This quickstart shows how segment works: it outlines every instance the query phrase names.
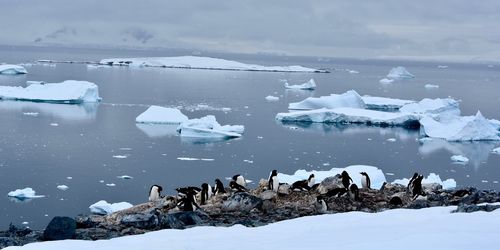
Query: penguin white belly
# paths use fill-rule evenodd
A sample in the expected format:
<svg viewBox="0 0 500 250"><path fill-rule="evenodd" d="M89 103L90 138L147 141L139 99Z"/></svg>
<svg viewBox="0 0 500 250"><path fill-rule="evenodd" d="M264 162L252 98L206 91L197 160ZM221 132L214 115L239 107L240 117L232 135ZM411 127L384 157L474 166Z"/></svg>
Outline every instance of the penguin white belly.
<svg viewBox="0 0 500 250"><path fill-rule="evenodd" d="M277 192L279 187L279 181L277 177L275 175L272 179L273 185L273 191Z"/></svg>
<svg viewBox="0 0 500 250"><path fill-rule="evenodd" d="M209 199L212 195L212 189L211 185L208 185L208 197Z"/></svg>
<svg viewBox="0 0 500 250"><path fill-rule="evenodd" d="M311 187L315 184L315 178L314 177L310 179L308 183L308 186Z"/></svg>
<svg viewBox="0 0 500 250"><path fill-rule="evenodd" d="M362 188L364 188L364 189L368 188L368 185L366 176L362 176L361 179Z"/></svg>
<svg viewBox="0 0 500 250"><path fill-rule="evenodd" d="M238 184L244 187L246 187L246 182L243 176L241 176L241 175L237 177L236 182Z"/></svg>
<svg viewBox="0 0 500 250"><path fill-rule="evenodd" d="M149 201L155 201L159 199L160 198L159 195L158 189L156 186L152 188L151 189L149 196Z"/></svg>

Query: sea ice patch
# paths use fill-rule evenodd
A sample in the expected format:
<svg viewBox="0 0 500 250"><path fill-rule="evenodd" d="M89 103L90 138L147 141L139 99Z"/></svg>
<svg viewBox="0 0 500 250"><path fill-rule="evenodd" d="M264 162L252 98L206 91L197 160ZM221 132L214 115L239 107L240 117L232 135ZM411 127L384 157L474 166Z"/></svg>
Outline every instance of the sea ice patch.
<svg viewBox="0 0 500 250"><path fill-rule="evenodd" d="M292 110L310 110L324 108L330 109L337 108L345 107L358 108L360 109L365 108L365 104L361 96L354 90L350 90L342 94L334 94L327 96L317 97L309 97L302 101L294 103L290 103L288 108Z"/></svg>
<svg viewBox="0 0 500 250"><path fill-rule="evenodd" d="M314 80L315 79L310 79L309 81L302 84L295 85L291 85L287 82L289 81L285 81L284 86L285 88L290 89L307 90L313 90L316 88L316 84Z"/></svg>
<svg viewBox="0 0 500 250"><path fill-rule="evenodd" d="M26 69L22 66L9 64L0 64L0 74L9 75L23 74L27 74L28 73Z"/></svg>
<svg viewBox="0 0 500 250"><path fill-rule="evenodd" d="M10 197L11 197L15 198L19 200L23 200L35 198L39 198L46 197L43 195L36 195L36 191L29 187L26 188L22 189L17 189L14 191L9 192L7 195Z"/></svg>
<svg viewBox="0 0 500 250"><path fill-rule="evenodd" d="M70 188L66 185L59 185L58 184L57 189L64 191Z"/></svg>
<svg viewBox="0 0 500 250"><path fill-rule="evenodd" d="M269 95L264 98L268 101L279 101L279 97L274 96L270 95Z"/></svg>
<svg viewBox="0 0 500 250"><path fill-rule="evenodd" d="M467 164L469 161L470 160L466 157L462 155L454 155L449 158L454 162L463 164Z"/></svg>

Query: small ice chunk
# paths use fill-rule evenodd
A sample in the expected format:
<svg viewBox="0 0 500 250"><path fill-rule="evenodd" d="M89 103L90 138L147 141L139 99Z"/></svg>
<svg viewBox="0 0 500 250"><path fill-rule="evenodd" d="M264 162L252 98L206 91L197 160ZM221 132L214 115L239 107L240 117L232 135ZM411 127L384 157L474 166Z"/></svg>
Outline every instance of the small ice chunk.
<svg viewBox="0 0 500 250"><path fill-rule="evenodd" d="M28 73L26 69L22 66L17 65L5 64L1 64L0 67L0 74L9 75L23 74L27 74Z"/></svg>
<svg viewBox="0 0 500 250"><path fill-rule="evenodd" d="M122 176L117 176L117 178L124 179L133 179L133 177L128 175L120 175Z"/></svg>
<svg viewBox="0 0 500 250"><path fill-rule="evenodd" d="M64 191L70 188L66 185L59 185L58 184L57 189Z"/></svg>
<svg viewBox="0 0 500 250"><path fill-rule="evenodd" d="M500 154L500 147L496 147L498 148L494 148L492 151L492 153L496 154Z"/></svg>
<svg viewBox="0 0 500 250"><path fill-rule="evenodd" d="M191 119L180 124L177 130L180 134L181 137L202 138L206 138L225 139L241 137L244 130L244 125L226 125L222 126L218 123L213 115L209 115L198 119Z"/></svg>
<svg viewBox="0 0 500 250"><path fill-rule="evenodd" d="M36 198L41 198L46 196L42 195L36 195L36 193L32 188L28 187L27 188L21 189L17 189L14 191L9 192L7 195L10 197L12 197L21 200Z"/></svg>
<svg viewBox="0 0 500 250"><path fill-rule="evenodd" d="M91 213L95 214L104 215L108 215L121 210L127 209L133 207L133 205L127 202L111 203L106 202L108 201L102 200L101 200L89 206Z"/></svg>
<svg viewBox="0 0 500 250"><path fill-rule="evenodd" d="M48 125L56 127L60 125L57 123L51 123Z"/></svg>
<svg viewBox="0 0 500 250"><path fill-rule="evenodd" d="M179 124L188 120L188 117L179 110L174 108L169 108L157 106L152 105L146 111L137 116L136 121L138 123L145 123L166 124Z"/></svg>
<svg viewBox="0 0 500 250"><path fill-rule="evenodd" d="M109 187L113 187L117 185L114 183L106 183L108 184L104 184Z"/></svg>
<svg viewBox="0 0 500 250"><path fill-rule="evenodd" d="M425 84L424 88L425 87L427 89L434 89L439 88L439 85L431 84Z"/></svg>
<svg viewBox="0 0 500 250"><path fill-rule="evenodd" d="M465 164L469 162L469 159L466 157L462 155L454 155L450 157L451 160L458 163L462 163Z"/></svg>
<svg viewBox="0 0 500 250"><path fill-rule="evenodd" d="M177 157L178 160L185 161L196 161L200 160L199 158L185 157Z"/></svg>
<svg viewBox="0 0 500 250"><path fill-rule="evenodd" d="M39 115L39 113L37 112L23 112L23 115L27 116L31 116L35 117Z"/></svg>
<svg viewBox="0 0 500 250"><path fill-rule="evenodd" d="M274 96L270 95L269 95L264 98L268 101L279 101L279 97Z"/></svg>
<svg viewBox="0 0 500 250"><path fill-rule="evenodd" d="M438 65L437 68L444 69L448 68L448 66L446 65Z"/></svg>
<svg viewBox="0 0 500 250"><path fill-rule="evenodd" d="M111 157L119 159L124 159L128 158L128 155L114 155Z"/></svg>
<svg viewBox="0 0 500 250"><path fill-rule="evenodd" d="M415 76L407 71L406 68L405 68L401 66L397 66L399 67L392 68L386 77L390 79L396 79L394 80L403 79L415 78Z"/></svg>
<svg viewBox="0 0 500 250"><path fill-rule="evenodd" d="M384 79L379 80L379 83L384 84L390 84L394 82L394 80L392 79L382 78Z"/></svg>
<svg viewBox="0 0 500 250"><path fill-rule="evenodd" d="M390 142L394 142L397 140L394 138L388 138L387 141Z"/></svg>
<svg viewBox="0 0 500 250"><path fill-rule="evenodd" d="M315 79L311 79L307 82L302 84L294 85L289 85L289 84L286 80L284 84L285 88L290 89L310 90L314 90L316 88L316 84L314 80Z"/></svg>

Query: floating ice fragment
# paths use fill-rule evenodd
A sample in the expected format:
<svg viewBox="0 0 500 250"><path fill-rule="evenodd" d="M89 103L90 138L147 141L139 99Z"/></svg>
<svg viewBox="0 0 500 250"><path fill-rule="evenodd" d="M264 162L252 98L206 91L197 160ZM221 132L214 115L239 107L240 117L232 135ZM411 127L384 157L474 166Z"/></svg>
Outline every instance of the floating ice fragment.
<svg viewBox="0 0 500 250"><path fill-rule="evenodd" d="M124 159L128 158L128 155L114 155L111 157L119 159Z"/></svg>
<svg viewBox="0 0 500 250"><path fill-rule="evenodd" d="M117 178L122 179L133 179L133 177L131 176L125 175L121 175L123 176L117 176Z"/></svg>
<svg viewBox="0 0 500 250"><path fill-rule="evenodd" d="M279 101L279 97L274 96L270 95L269 95L264 98L268 101Z"/></svg>
<svg viewBox="0 0 500 250"><path fill-rule="evenodd" d="M425 84L424 88L425 87L427 89L434 89L439 88L439 85L431 84Z"/></svg>
<svg viewBox="0 0 500 250"><path fill-rule="evenodd" d="M5 64L1 64L0 67L0 74L9 75L23 74L27 74L27 70L23 67L18 65Z"/></svg>
<svg viewBox="0 0 500 250"><path fill-rule="evenodd" d="M58 184L57 189L64 191L70 188L66 185L59 185Z"/></svg>
<svg viewBox="0 0 500 250"><path fill-rule="evenodd" d="M415 76L407 71L406 68L405 68L401 66L397 66L399 67L392 68L390 72L388 73L386 77L390 79L397 79L395 80L402 79L415 78Z"/></svg>
<svg viewBox="0 0 500 250"><path fill-rule="evenodd" d="M316 84L314 80L315 79L311 79L307 82L302 84L294 85L289 85L289 84L286 80L284 84L285 88L290 89L310 90L314 90L316 88Z"/></svg>
<svg viewBox="0 0 500 250"><path fill-rule="evenodd" d="M36 198L41 198L46 196L42 195L36 195L36 193L32 188L28 187L27 188L21 189L17 189L14 191L9 192L7 195L10 197L17 198L15 199L22 200Z"/></svg>
<svg viewBox="0 0 500 250"><path fill-rule="evenodd" d="M462 163L465 164L469 162L469 159L466 157L462 155L454 155L450 157L451 160L458 163Z"/></svg>
<svg viewBox="0 0 500 250"><path fill-rule="evenodd" d="M382 78L384 79L379 80L379 83L384 84L390 84L394 82L394 80L392 79Z"/></svg>

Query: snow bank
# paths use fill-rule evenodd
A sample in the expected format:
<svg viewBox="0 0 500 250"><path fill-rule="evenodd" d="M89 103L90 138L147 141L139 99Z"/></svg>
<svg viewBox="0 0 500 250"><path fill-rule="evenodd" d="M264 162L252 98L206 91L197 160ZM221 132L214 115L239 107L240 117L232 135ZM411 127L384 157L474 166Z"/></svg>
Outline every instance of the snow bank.
<svg viewBox="0 0 500 250"><path fill-rule="evenodd" d="M408 104L415 103L415 101L411 100L397 99L393 98L377 97L370 96L364 95L366 96L362 96L362 99L365 104L367 109L380 110L397 110L401 108L403 106Z"/></svg>
<svg viewBox="0 0 500 250"><path fill-rule="evenodd" d="M120 58L104 59L99 62L103 65L118 66L147 67L183 68L190 69L200 69L223 70L259 71L282 72L300 72L323 73L328 71L323 70L308 68L300 66L265 66L241 63L239 62L215 58L191 56L179 56L177 57L161 57L139 58Z"/></svg>
<svg viewBox="0 0 500 250"><path fill-rule="evenodd" d="M22 74L26 74L28 73L26 69L22 66L17 65L5 64L1 64L0 67L0 74L11 75Z"/></svg>
<svg viewBox="0 0 500 250"><path fill-rule="evenodd" d="M324 108L331 109L343 107L360 108L365 108L365 104L363 100L359 94L355 90L351 90L339 95L335 94L328 96L324 96L316 98L314 97L310 97L300 102L294 103L290 103L288 108L292 110L308 110Z"/></svg>
<svg viewBox="0 0 500 250"><path fill-rule="evenodd" d="M420 101L415 103L410 103L403 106L400 109L401 112L411 113L420 115L424 115L428 114L429 115L442 116L446 115L451 116L456 116L460 115L459 102L453 99L449 98L441 99L439 98L435 99L431 99L425 98Z"/></svg>
<svg viewBox="0 0 500 250"><path fill-rule="evenodd" d="M308 179L309 175L314 173L315 177L316 183L319 183L326 178L334 176L343 172L341 171L347 171L354 182L361 188L361 177L360 172L365 172L369 175L371 182L371 187L375 189L379 189L386 180L382 170L378 169L377 167L364 165L353 165L345 168L332 168L331 170L323 171L318 171L314 170L310 171L302 170L297 170L294 174L290 175L278 173L278 178L281 183L293 184L295 181Z"/></svg>
<svg viewBox="0 0 500 250"><path fill-rule="evenodd" d="M188 120L188 117L179 110L174 108L169 108L157 106L152 105L146 111L137 116L136 121L138 123L143 123L164 124L179 124Z"/></svg>
<svg viewBox="0 0 500 250"><path fill-rule="evenodd" d="M440 138L450 141L496 141L500 139L497 128L491 122L484 118L479 110L475 116L461 116L451 117L437 121L431 117L427 116L420 120L421 128L421 133L429 137Z"/></svg>
<svg viewBox="0 0 500 250"><path fill-rule="evenodd" d="M226 125L222 126L218 123L213 115L209 115L198 119L191 119L182 123L177 129L181 137L187 137L210 138L232 138L241 137L241 135L244 131L244 126L240 125Z"/></svg>
<svg viewBox="0 0 500 250"><path fill-rule="evenodd" d="M127 202L112 203L112 204L109 203L104 200L95 203L89 206L91 213L102 215L108 215L121 210L127 209L132 207L133 205Z"/></svg>
<svg viewBox="0 0 500 250"><path fill-rule="evenodd" d="M392 68L390 72L388 73L386 77L390 79L396 79L394 80L403 79L415 78L415 76L407 71L406 68L405 68L401 66L397 66L399 67Z"/></svg>
<svg viewBox="0 0 500 250"><path fill-rule="evenodd" d="M97 102L101 100L98 94L98 86L92 82L82 81L68 80L60 83L32 84L26 87L0 86L0 99L7 100L13 100L58 103L77 104L87 102Z"/></svg>
<svg viewBox="0 0 500 250"><path fill-rule="evenodd" d="M36 198L41 198L46 196L42 195L36 195L36 193L32 188L28 187L27 188L21 189L17 189L14 191L9 192L7 195L10 197L12 197L21 200Z"/></svg>
<svg viewBox="0 0 500 250"><path fill-rule="evenodd" d="M451 213L457 206L417 209L395 209L377 213L350 212L303 217L279 222L260 227L247 227L240 225L236 225L229 227L211 227L207 226L190 228L182 230L167 229L143 234L96 241L73 240L38 242L19 247L10 247L5 250L21 249L26 250L61 250L70 249L75 250L98 249L119 250L146 249L150 250L173 249L202 249L206 250L233 249L236 245L239 250L249 250L260 249L264 246L268 249L332 249L332 244L338 249L366 250L371 249L391 249L420 250L424 248L445 250L464 249L496 249L500 242L498 222L500 218L500 210L489 212L461 213Z"/></svg>
<svg viewBox="0 0 500 250"><path fill-rule="evenodd" d="M418 116L411 114L386 112L371 110L351 108L338 108L334 109L321 109L306 111L301 111L285 113L279 113L276 115L276 119L282 122L304 122L327 123L339 123L343 124L350 123L354 123L385 126L402 126L413 127L418 124Z"/></svg>
<svg viewBox="0 0 500 250"><path fill-rule="evenodd" d="M296 85L289 85L288 81L287 83L286 81L284 85L286 89L294 89L309 90L313 90L317 87L316 86L314 79L311 79L307 82L302 84Z"/></svg>
<svg viewBox="0 0 500 250"><path fill-rule="evenodd" d="M436 183L441 185L443 189L451 189L456 188L456 181L453 179L449 179L442 181L439 175L438 175L434 173L430 173L429 175L422 180L422 184L431 184ZM400 184L406 186L408 185L409 181L409 179L405 178L401 179L397 179L392 182L394 184Z"/></svg>

